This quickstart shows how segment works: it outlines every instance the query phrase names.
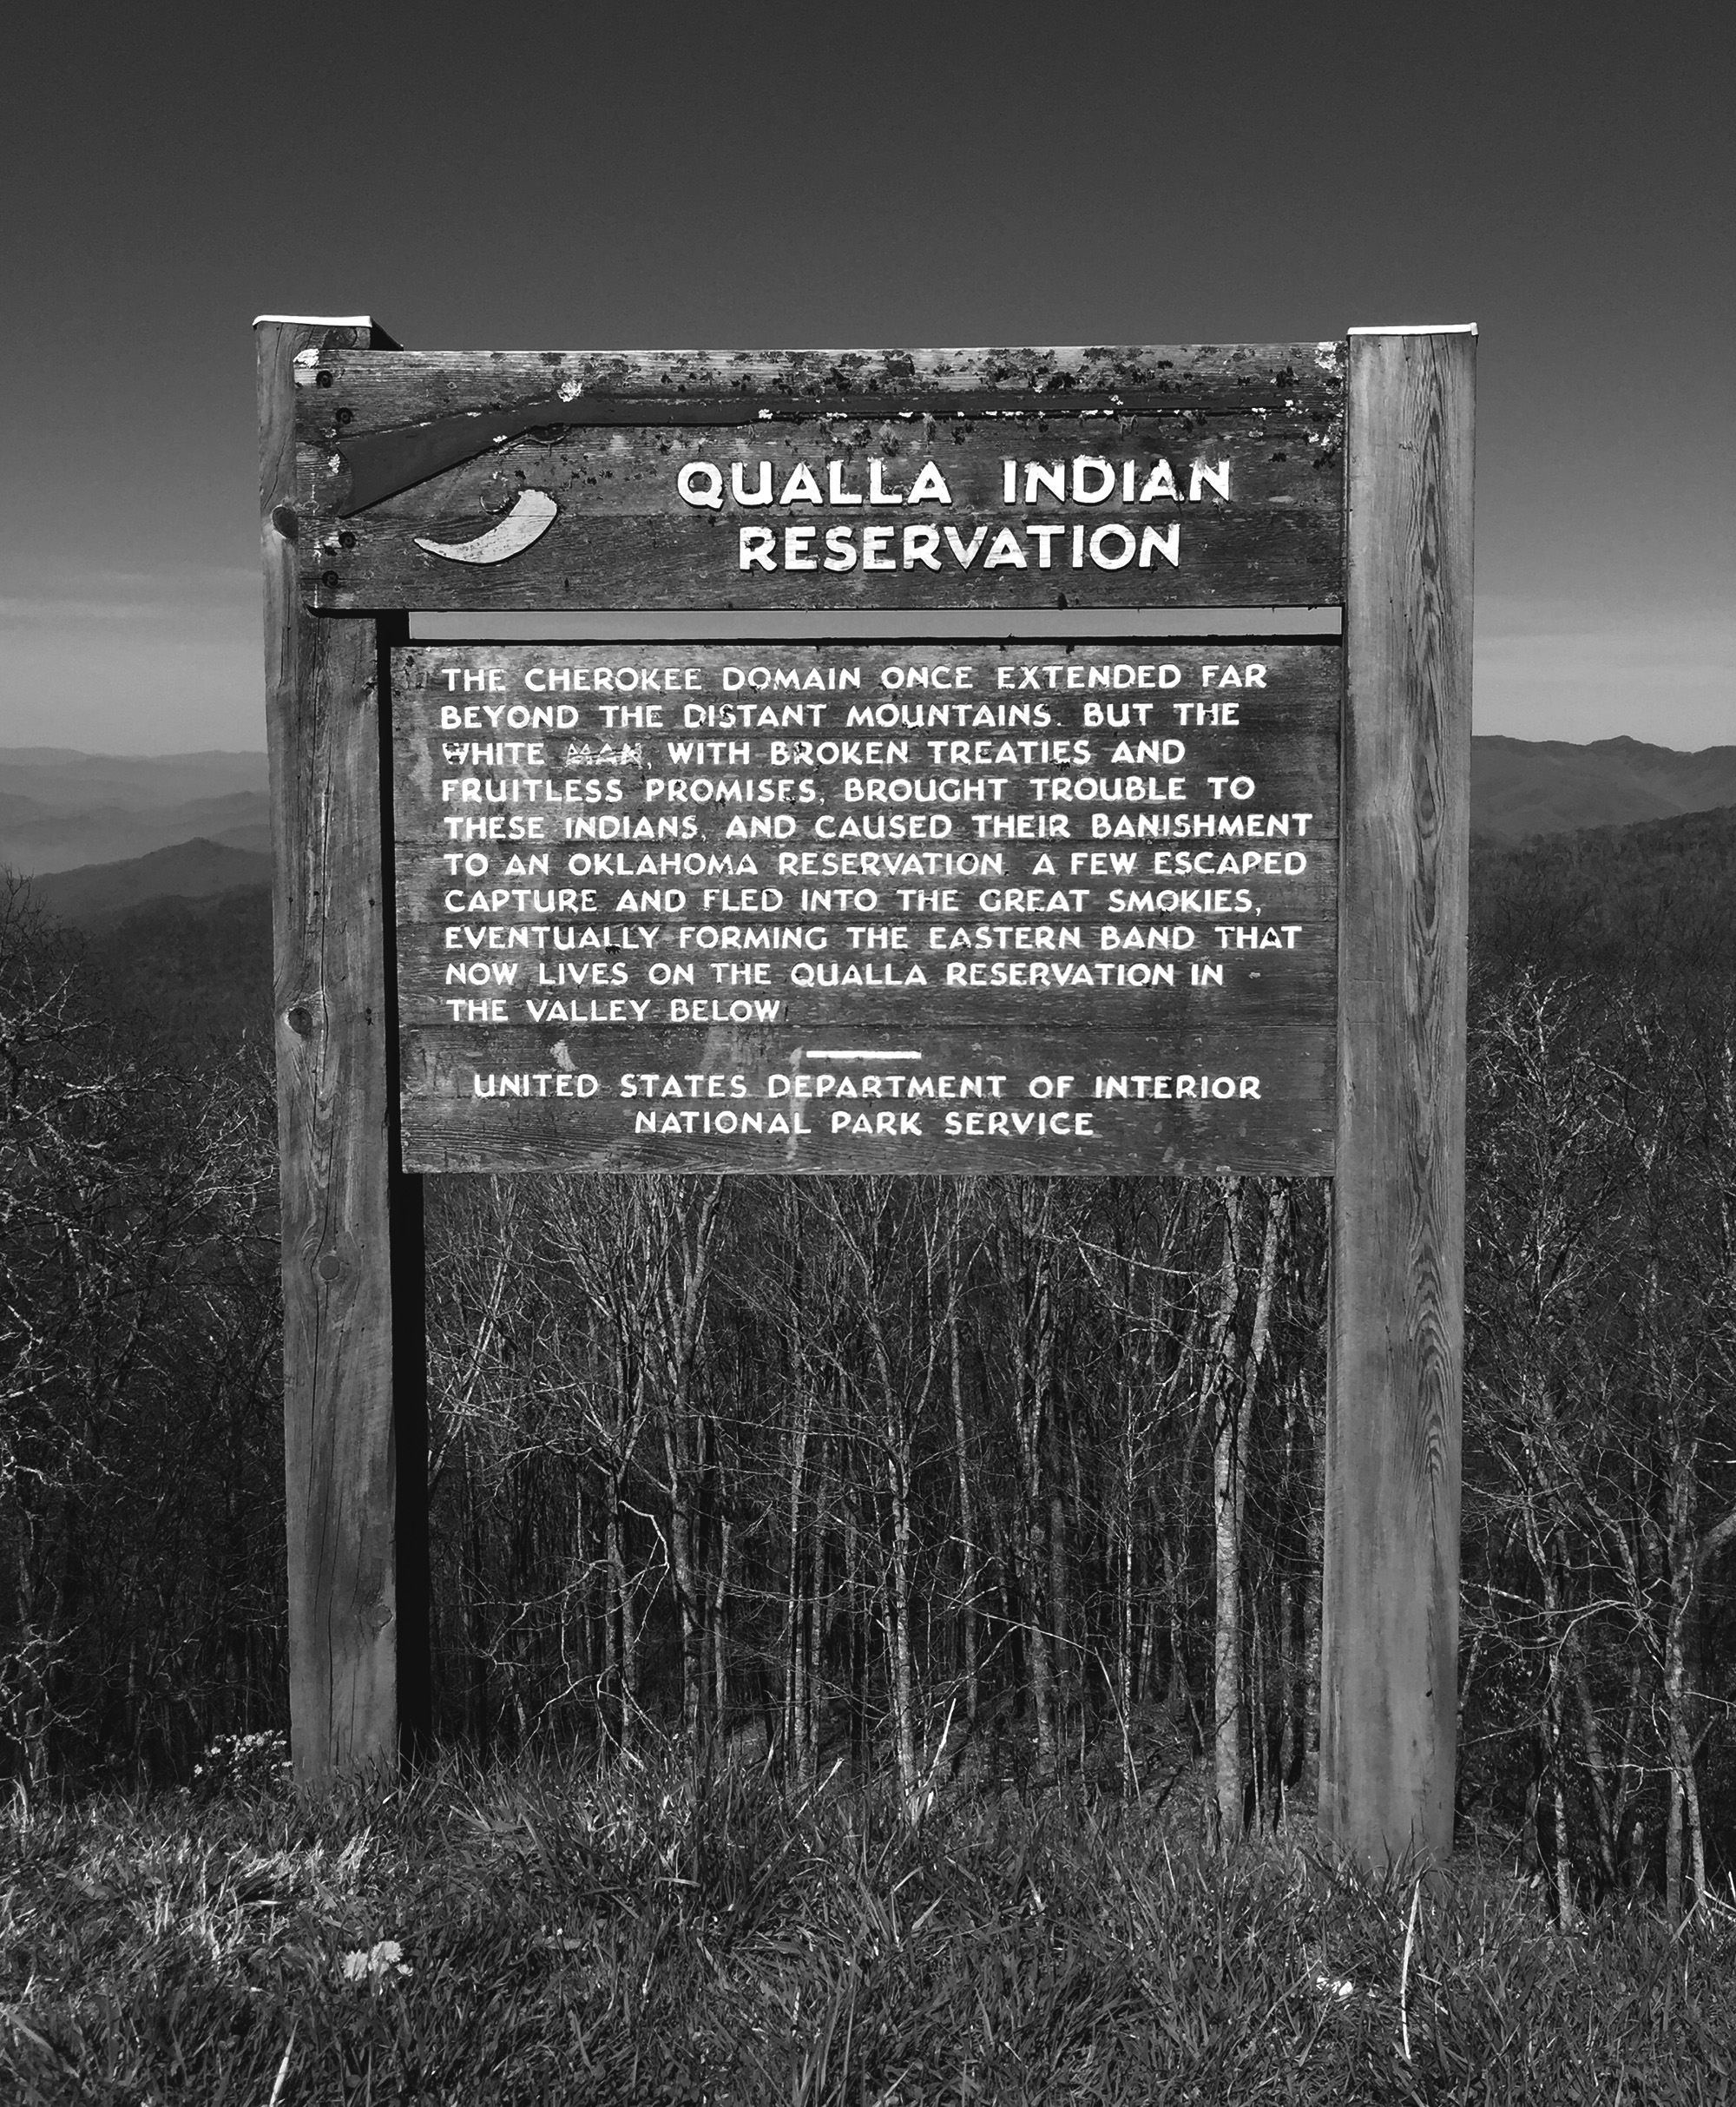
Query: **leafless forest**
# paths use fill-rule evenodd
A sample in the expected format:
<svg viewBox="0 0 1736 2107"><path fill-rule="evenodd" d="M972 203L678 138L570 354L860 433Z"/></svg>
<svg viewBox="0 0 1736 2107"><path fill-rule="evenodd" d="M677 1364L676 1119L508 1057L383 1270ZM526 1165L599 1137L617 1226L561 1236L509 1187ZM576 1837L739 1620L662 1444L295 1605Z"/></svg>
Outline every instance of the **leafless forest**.
<svg viewBox="0 0 1736 2107"><path fill-rule="evenodd" d="M1165 1790L1176 1750L1207 1768L1207 1813L1220 1835L1311 1816L1317 1678L1327 1188L1277 1182L483 1180L431 1181L428 1269L436 1733L493 1756L546 1739L609 1755L676 1744L699 1766L755 1765L790 1786L891 1779L910 1813L973 1778L1086 1776L1106 1791ZM1736 1865L1736 1043L1731 816L1713 814L1478 857L1473 968L1459 1800L1466 1837L1504 1845L1547 1880L1564 1921L1609 1889L1655 1888L1680 1910ZM246 998L226 1008L222 932L158 930L154 1009L136 969L143 925L88 941L54 928L14 889L0 907L0 1764L33 1792L60 1780L185 1778L217 1737L285 1723L272 1092Z"/></svg>

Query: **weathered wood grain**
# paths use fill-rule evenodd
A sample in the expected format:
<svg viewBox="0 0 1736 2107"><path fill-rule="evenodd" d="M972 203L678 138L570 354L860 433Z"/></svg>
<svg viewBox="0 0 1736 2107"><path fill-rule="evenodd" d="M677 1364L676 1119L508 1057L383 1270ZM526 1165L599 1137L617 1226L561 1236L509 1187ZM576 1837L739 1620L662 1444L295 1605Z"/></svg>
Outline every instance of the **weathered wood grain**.
<svg viewBox="0 0 1736 2107"><path fill-rule="evenodd" d="M354 516L339 516L343 477L323 432L303 449L308 523L304 587L312 605L339 611L411 605L427 609L546 609L561 607L937 608L1329 603L1342 596L1342 482L1335 432L1273 419L1138 418L1113 431L1069 419L963 424L929 433L903 425L746 425L717 430L582 431L525 436ZM1068 462L1081 455L1134 466L1136 491L1158 460L1167 460L1184 494L1196 458L1230 464L1231 498L1126 503L1120 495L1100 504L1003 501L1003 460ZM829 463L842 462L840 489L865 497L874 464L888 492L910 490L926 460L945 477L950 504L744 506L734 497L733 470L754 492L765 462L779 494L800 464L829 492ZM420 543L460 548L489 532L527 491L556 508L549 525L516 556L482 566L437 555ZM715 465L727 480L720 510L685 504L676 479L687 464ZM771 530L773 570L743 557L743 530ZM938 541L905 563L905 529L934 528ZM1147 528L1174 540L1175 561L1145 541ZM1029 530L1060 522L1068 531L1049 540ZM1114 567L1091 560L1099 534Z"/></svg>
<svg viewBox="0 0 1736 2107"><path fill-rule="evenodd" d="M315 1785L339 1771L397 1760L399 1728L394 1402L420 1363L419 1302L414 1339L394 1334L385 887L383 881L379 698L382 668L374 622L324 621L304 611L296 586L292 412L299 352L358 349L368 332L268 320L257 327L267 718L273 811L275 1011L285 1313L285 1432L292 1745L298 1781Z"/></svg>
<svg viewBox="0 0 1736 2107"><path fill-rule="evenodd" d="M828 1063L804 1048L779 1047L774 1060L750 1032L721 1028L667 1053L656 1070L597 1060L600 1105L554 1096L575 1077L538 1044L536 1064L516 1071L505 1063L510 1048L491 1048L488 1075L524 1075L529 1095L495 1102L486 1125L476 1119L471 1063L446 1040L431 1048L428 1035L406 1034L406 1064L427 1058L404 1109L405 1157L419 1169L766 1172L806 1175L1033 1173L1042 1175L1328 1175L1332 1168L1332 1025L1220 1028L1181 1034L1098 1033L1070 1064L1055 1062L1055 1041L1011 1022L991 1033L958 1034L940 1062ZM682 1132L635 1132L635 1112L683 1123L684 1114L792 1113L797 1081L849 1077L858 1095L801 1099L806 1132L707 1133L700 1116ZM1096 1076L1180 1076L1261 1078L1259 1101L1096 1097ZM621 1078L626 1074L686 1077L696 1073L743 1080L742 1096L623 1099ZM983 1077L981 1096L948 1100L862 1096L865 1077L939 1079L942 1076ZM870 1116L905 1109L919 1114L919 1132L881 1135L832 1130L833 1113ZM1036 1133L1033 1114L1088 1112L1092 1129L1082 1136ZM1032 1095L1033 1079L1071 1077L1068 1095ZM856 1032L852 1046L910 1044L897 1035ZM947 1115L980 1115L977 1130L947 1133ZM1009 1115L1002 1133L985 1123L993 1113Z"/></svg>
<svg viewBox="0 0 1736 2107"><path fill-rule="evenodd" d="M740 400L829 410L837 403L917 409L931 399L974 397L1151 400L1207 414L1293 405L1315 418L1343 412L1346 347L1342 340L1263 345L886 349L580 350L523 352L370 351L362 358L335 346L319 365L330 388L358 387L370 412L358 425L369 430L551 400L645 401L676 412L685 404Z"/></svg>
<svg viewBox="0 0 1736 2107"><path fill-rule="evenodd" d="M943 421L1030 413L1117 419L1154 411L1214 417L1258 411L1304 416L1313 426L1341 423L1344 346L1332 344L1261 346L878 352L424 353L365 362L355 375L361 415L339 417L353 370L341 360L322 369L331 426L345 459L347 511L369 505L526 430L569 425L718 425L754 418Z"/></svg>
<svg viewBox="0 0 1736 2107"><path fill-rule="evenodd" d="M1095 1045L1099 1033L1138 1032L1149 1043L1164 1034L1257 1022L1331 1023L1334 1014L1334 967L1331 926L1335 859L1323 859L1322 882L1268 919L1303 925L1297 949L1266 954L1220 949L1208 922L1194 919L1198 945L1173 952L1114 953L1100 943L1101 921L1043 925L970 916L944 923L932 917L890 917L909 937L909 949L870 951L852 946L846 924L813 917L800 924L814 947L760 958L765 981L714 981L711 965L734 954L677 948L681 927L653 919L631 924L633 934L657 937L655 952L604 951L604 965L620 965L625 978L581 983L554 978L567 955L532 954L513 980L470 988L444 983L444 967L478 954L442 950L437 939L404 949L405 1032L457 1035L445 997L487 995L505 998L496 1031L503 1049L512 1035L533 1030L526 998L545 1009L551 998L589 1016L595 1002L650 1001L639 1029L621 1010L618 1027L579 1030L577 1038L601 1050L650 1035L678 1044L684 1035L670 1029L671 1001L749 999L775 1004L780 1038L820 1040L841 1031L893 1027L918 1044L1022 1026ZM985 938L1002 931L1018 936L1046 928L1081 932L1085 943L1063 949L991 949ZM694 979L646 985L643 965L681 959L693 966ZM575 1038L565 1021L534 1027L540 1044ZM952 951L953 979L939 938L974 937L982 948ZM1177 968L1174 984L1130 969L1159 964ZM1222 970L1221 984L1190 980L1189 966ZM529 1049L516 1044L513 1057L522 1063Z"/></svg>
<svg viewBox="0 0 1736 2107"><path fill-rule="evenodd" d="M298 400L303 594L320 608L988 607L1328 603L1342 594L1342 345L1004 352L369 354L323 363ZM826 463L842 462L853 487L876 462L890 491L930 458L949 481L950 504L753 508L727 498L715 512L682 503L675 477L688 463L773 469L779 491L800 463L826 488ZM1176 503L1006 502L1000 477L1003 458L1062 459L1077 456L1172 464L1185 495ZM944 547L939 570L870 549L851 570L825 568L825 528L950 524L968 547L978 527L1011 528L1028 563L957 562ZM1180 556L1105 569L1025 532L1057 518L1085 525L1182 526ZM455 562L417 544L476 542L528 491L556 512L535 543L497 563ZM815 568L742 566L740 528L817 526ZM1189 503L1187 471L1195 458L1232 462L1232 499Z"/></svg>
<svg viewBox="0 0 1736 2107"><path fill-rule="evenodd" d="M1016 1093L1036 1073L1142 1073L1259 1060L1258 1104L1107 1106L1089 1145L1025 1135L831 1136L793 1152L795 1169L1044 1168L1087 1173L1158 1167L1319 1168L1331 1158L1327 1062L1335 1017L1339 654L1334 645L1171 645L1114 644L418 646L393 655L399 965L407 1145L418 1166L550 1164L665 1168L681 1161L681 1137L646 1135L608 1095L621 1073L741 1073L758 1100L811 1049L898 1047L933 1071L984 1065ZM781 839L743 839L740 805L669 805L670 778L782 782ZM596 1096L526 1106L476 1096L477 1076L559 1070L604 1077ZM976 782L979 802L955 810L878 805L864 793L907 780ZM1091 835L1094 811L1115 826L1139 813L1170 826L1233 820L1235 837L1116 840ZM877 845L826 834L874 812L904 824L912 814L948 838ZM766 1169L791 1153L762 1139L727 1145L700 1135L694 1166ZM464 875L465 814L541 824L542 841L472 844ZM1308 815L1305 831L1253 840L1242 832L1251 812ZM616 841L563 840L562 809L608 819ZM606 790L608 805L522 806L510 793ZM1108 779L1135 801L1056 806L1056 784L1081 792ZM1267 685L1212 693L1226 661ZM1029 829L1020 837L980 838L973 817ZM681 841L646 838L676 817L693 831ZM1229 705L1238 721L1197 727L1193 716ZM527 739L539 707L566 728Z"/></svg>
<svg viewBox="0 0 1736 2107"><path fill-rule="evenodd" d="M1412 1848L1443 1861L1451 1850L1456 1717L1462 1345L1474 336L1372 334L1351 339L1338 1156L1333 1209L1319 1786L1319 1833L1336 1849L1374 1867Z"/></svg>

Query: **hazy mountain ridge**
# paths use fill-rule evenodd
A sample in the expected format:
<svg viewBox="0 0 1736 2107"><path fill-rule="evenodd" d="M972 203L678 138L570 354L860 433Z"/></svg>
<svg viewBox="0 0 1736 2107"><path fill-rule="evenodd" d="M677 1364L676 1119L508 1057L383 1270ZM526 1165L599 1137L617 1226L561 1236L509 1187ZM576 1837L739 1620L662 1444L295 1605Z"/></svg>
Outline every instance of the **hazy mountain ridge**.
<svg viewBox="0 0 1736 2107"><path fill-rule="evenodd" d="M0 749L0 863L38 879L37 896L56 912L76 921L119 912L155 897L203 898L241 886L270 883L270 813L264 754L208 753L151 757L86 755L59 748ZM1488 735L1472 739L1471 825L1477 839L1509 846L1594 827L1621 827L1736 805L1736 744L1685 753L1624 737L1579 745Z"/></svg>
<svg viewBox="0 0 1736 2107"><path fill-rule="evenodd" d="M270 812L266 758L263 754L208 752L148 757L80 754L69 748L0 748L0 863L30 876L122 863L200 838L242 851L268 853Z"/></svg>
<svg viewBox="0 0 1736 2107"><path fill-rule="evenodd" d="M1736 745L1713 747L1691 753L1655 746L1625 736L1577 745L1564 741L1532 741L1488 734L1472 738L1472 831L1512 845L1529 838L1608 826L1621 826L1736 804Z"/></svg>
<svg viewBox="0 0 1736 2107"><path fill-rule="evenodd" d="M69 812L112 803L139 812L242 792L268 794L268 765L266 753L212 749L164 755L101 754L55 747L0 747L0 791L27 797L37 805Z"/></svg>
<svg viewBox="0 0 1736 2107"><path fill-rule="evenodd" d="M31 891L37 903L61 919L89 925L126 913L146 901L168 899L194 899L255 886L270 887L273 865L267 851L246 848L209 838L194 838L126 860L90 865L32 877Z"/></svg>
<svg viewBox="0 0 1736 2107"><path fill-rule="evenodd" d="M1554 971L1573 978L1650 976L1660 984L1736 977L1736 805L1621 827L1593 828L1509 846L1485 833L1472 843L1471 945L1474 974L1503 978L1526 961L1547 958ZM30 881L32 895L51 913L80 927L113 1011L135 1017L191 1051L268 1038L272 974L270 861L196 841L150 858Z"/></svg>
<svg viewBox="0 0 1736 2107"><path fill-rule="evenodd" d="M224 797L195 800L143 814L112 804L68 816L36 808L21 811L27 800L0 797L0 860L23 874L38 877L84 870L114 868L202 838L239 851L270 853L269 800L255 793L240 793Z"/></svg>

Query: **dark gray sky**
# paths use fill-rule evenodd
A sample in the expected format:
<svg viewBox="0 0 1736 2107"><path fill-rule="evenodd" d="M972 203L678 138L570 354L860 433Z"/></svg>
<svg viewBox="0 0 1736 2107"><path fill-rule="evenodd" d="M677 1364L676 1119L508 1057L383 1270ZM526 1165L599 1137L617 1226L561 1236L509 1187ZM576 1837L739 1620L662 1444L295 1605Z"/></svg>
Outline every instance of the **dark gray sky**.
<svg viewBox="0 0 1736 2107"><path fill-rule="evenodd" d="M32 8L8 27L4 267L8 425L0 504L0 741L141 752L262 745L251 318L259 311L372 315L416 348L1161 342L1326 338L1354 325L1476 321L1479 344L1477 729L1581 740L1621 732L1684 748L1736 740L1732 665L1733 29L1726 6L1296 6L782 4L546 5Z"/></svg>

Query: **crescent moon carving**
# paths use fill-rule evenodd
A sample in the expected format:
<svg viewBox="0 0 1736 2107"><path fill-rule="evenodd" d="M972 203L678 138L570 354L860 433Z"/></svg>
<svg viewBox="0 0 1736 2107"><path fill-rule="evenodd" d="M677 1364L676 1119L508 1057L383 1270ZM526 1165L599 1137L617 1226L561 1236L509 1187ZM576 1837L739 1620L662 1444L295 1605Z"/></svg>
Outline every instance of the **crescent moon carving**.
<svg viewBox="0 0 1736 2107"><path fill-rule="evenodd" d="M415 547L445 560L475 565L501 564L523 553L547 531L560 510L556 501L546 492L531 487L520 492L510 510L492 527L470 542L453 544L415 537Z"/></svg>

